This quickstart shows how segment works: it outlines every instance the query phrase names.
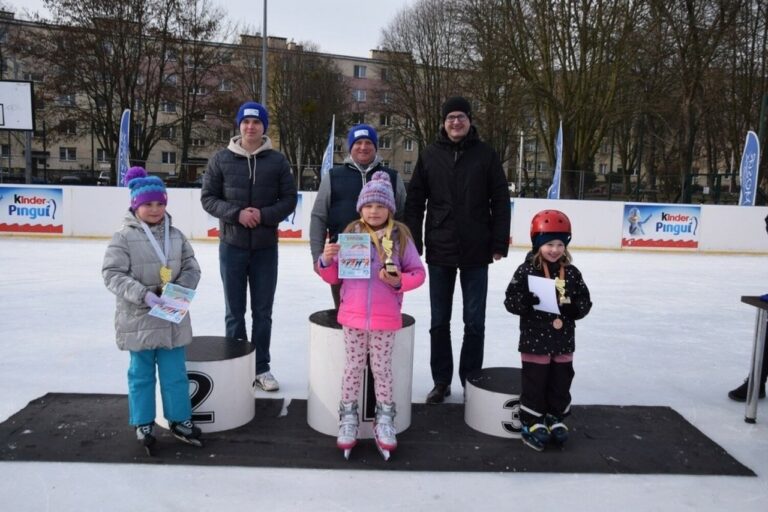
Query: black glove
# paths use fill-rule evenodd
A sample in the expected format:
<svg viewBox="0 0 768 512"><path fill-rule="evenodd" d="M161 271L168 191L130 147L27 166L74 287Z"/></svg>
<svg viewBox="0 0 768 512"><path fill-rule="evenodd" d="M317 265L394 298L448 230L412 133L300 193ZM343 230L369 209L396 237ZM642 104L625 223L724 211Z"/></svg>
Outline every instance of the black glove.
<svg viewBox="0 0 768 512"><path fill-rule="evenodd" d="M527 292L521 297L520 302L523 306L531 307L540 303L540 298L531 292Z"/></svg>
<svg viewBox="0 0 768 512"><path fill-rule="evenodd" d="M579 309L575 304L567 303L559 306L561 314L561 316L566 317L572 319L577 319L579 316Z"/></svg>

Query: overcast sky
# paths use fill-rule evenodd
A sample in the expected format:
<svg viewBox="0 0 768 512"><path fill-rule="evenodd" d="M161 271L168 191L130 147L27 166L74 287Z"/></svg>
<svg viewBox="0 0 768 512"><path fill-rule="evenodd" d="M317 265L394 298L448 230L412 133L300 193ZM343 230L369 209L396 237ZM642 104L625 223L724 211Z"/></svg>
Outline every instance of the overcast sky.
<svg viewBox="0 0 768 512"><path fill-rule="evenodd" d="M330 0L270 0L268 4L267 33L271 36L277 36L300 42L310 41L316 43L322 52L363 57L369 57L369 50L378 46L382 29L407 5L412 5L417 0L382 0L378 1ZM263 2L258 0L211 0L215 4L224 7L228 17L233 21L260 30L263 24ZM4 3L21 12L24 8L34 12L43 10L43 0L5 0Z"/></svg>

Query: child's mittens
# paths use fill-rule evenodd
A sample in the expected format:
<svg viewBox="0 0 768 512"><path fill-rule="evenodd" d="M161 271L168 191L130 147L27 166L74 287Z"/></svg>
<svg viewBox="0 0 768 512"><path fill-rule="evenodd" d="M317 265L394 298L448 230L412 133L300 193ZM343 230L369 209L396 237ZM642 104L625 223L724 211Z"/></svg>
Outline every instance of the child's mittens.
<svg viewBox="0 0 768 512"><path fill-rule="evenodd" d="M148 291L145 296L144 299L145 304L150 308L155 306L164 304L164 300L160 297L158 297L153 291Z"/></svg>
<svg viewBox="0 0 768 512"><path fill-rule="evenodd" d="M532 307L539 304L541 299L533 293L529 291L522 295L520 302L523 305L527 307Z"/></svg>
<svg viewBox="0 0 768 512"><path fill-rule="evenodd" d="M576 320L578 319L580 314L579 309L575 304L568 303L559 305L561 316Z"/></svg>

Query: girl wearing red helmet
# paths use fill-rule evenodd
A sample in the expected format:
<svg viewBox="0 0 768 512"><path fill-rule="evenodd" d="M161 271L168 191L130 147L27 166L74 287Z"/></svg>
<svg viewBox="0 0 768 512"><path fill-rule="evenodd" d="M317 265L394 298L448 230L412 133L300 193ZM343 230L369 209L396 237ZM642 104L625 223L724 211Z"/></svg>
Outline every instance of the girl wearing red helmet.
<svg viewBox="0 0 768 512"><path fill-rule="evenodd" d="M571 397L570 390L574 374L573 365L573 353L575 349L575 322L588 314L592 305L589 292L580 272L571 262L571 256L567 248L571 238L571 222L563 212L556 210L543 210L533 216L530 234L533 247L526 257L525 262L518 267L506 291L505 306L509 312L520 316L520 337L519 346L522 362L521 420L523 424L522 439L525 444L541 452L549 442L560 446L568 439L568 429L563 420L570 412ZM529 290L528 276L536 276L554 280L559 304L559 315L535 308L541 300Z"/></svg>

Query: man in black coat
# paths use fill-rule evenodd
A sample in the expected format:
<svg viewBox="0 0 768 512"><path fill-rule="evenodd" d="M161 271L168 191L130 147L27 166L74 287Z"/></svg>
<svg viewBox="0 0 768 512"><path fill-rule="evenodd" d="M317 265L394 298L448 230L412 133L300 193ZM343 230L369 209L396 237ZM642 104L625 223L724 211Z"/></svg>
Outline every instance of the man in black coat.
<svg viewBox="0 0 768 512"><path fill-rule="evenodd" d="M421 152L408 187L405 210L405 222L412 231L419 253L425 245L429 276L431 316L430 332L431 344L430 363L434 386L426 398L427 403L441 403L449 395L453 372L453 361L450 326L454 288L458 272L463 298L464 336L459 364L459 377L463 387L469 373L482 368L483 358L486 302L489 264L507 255L508 251L510 223L510 202L506 177L497 153L487 144L481 141L473 124L470 104L464 97L451 97L442 106L443 125L436 141Z"/></svg>

